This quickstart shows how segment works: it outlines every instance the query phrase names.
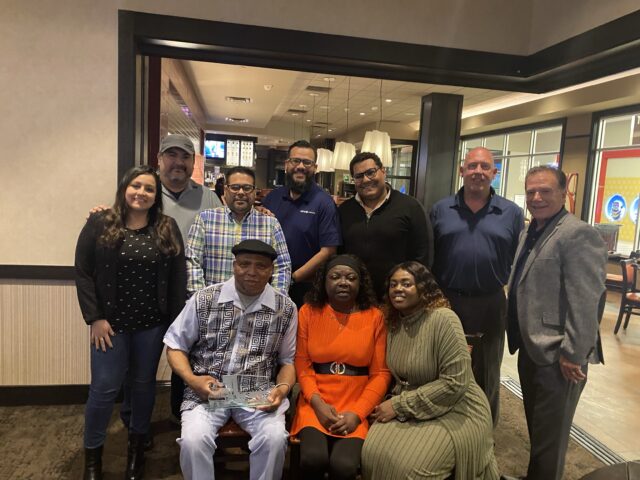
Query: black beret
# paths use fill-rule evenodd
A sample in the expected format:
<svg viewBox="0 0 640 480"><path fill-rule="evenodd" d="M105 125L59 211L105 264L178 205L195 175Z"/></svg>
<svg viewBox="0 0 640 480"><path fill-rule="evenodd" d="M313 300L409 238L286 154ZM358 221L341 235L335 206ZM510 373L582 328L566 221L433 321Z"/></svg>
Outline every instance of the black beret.
<svg viewBox="0 0 640 480"><path fill-rule="evenodd" d="M236 256L241 253L247 253L263 255L269 257L272 261L276 259L277 253L274 248L262 241L253 239L244 240L237 244L232 248L232 253Z"/></svg>

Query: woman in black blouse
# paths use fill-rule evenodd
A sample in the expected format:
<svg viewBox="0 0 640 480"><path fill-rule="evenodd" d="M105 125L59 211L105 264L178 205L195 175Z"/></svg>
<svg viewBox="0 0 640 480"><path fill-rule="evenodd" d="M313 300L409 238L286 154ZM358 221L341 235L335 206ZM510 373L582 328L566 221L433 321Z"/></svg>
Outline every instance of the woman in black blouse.
<svg viewBox="0 0 640 480"><path fill-rule="evenodd" d="M163 346L162 339L166 329L183 307L186 297L186 269L181 235L175 220L162 214L162 196L160 179L150 166L139 166L131 169L125 174L118 187L115 202L111 210L91 215L79 236L75 257L76 283L80 306L84 319L90 326L91 356L91 383L85 414L85 479L100 479L102 450L114 402L127 372L131 386L131 415L126 479L141 478L144 465L144 439L148 431L155 398L155 382L157 367Z"/></svg>

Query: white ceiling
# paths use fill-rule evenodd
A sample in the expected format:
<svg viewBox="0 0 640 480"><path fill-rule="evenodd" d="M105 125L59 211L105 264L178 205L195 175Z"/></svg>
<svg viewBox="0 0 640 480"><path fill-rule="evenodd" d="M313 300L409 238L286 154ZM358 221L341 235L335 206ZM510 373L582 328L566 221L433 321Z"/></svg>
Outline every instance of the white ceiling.
<svg viewBox="0 0 640 480"><path fill-rule="evenodd" d="M192 61L183 61L184 67L196 91L207 119L207 131L219 131L252 134L259 137L258 143L287 145L306 128L314 125L311 137L320 139L324 137L341 138L350 130L382 120L387 124L393 123L406 125L419 121L421 97L434 92L464 95L463 109L506 95L510 92L385 80L366 78L337 76L319 73L310 73ZM226 96L251 97L251 103L235 103L224 100ZM307 87L331 87L329 94L322 92L312 96ZM226 118L247 118L247 123L237 124L227 121ZM292 114L289 109L305 111Z"/></svg>

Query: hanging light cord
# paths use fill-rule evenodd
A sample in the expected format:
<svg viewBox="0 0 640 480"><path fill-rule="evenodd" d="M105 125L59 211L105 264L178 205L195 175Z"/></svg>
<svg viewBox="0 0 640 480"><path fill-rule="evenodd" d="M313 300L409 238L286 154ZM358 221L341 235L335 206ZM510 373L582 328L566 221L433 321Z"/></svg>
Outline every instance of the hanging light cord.
<svg viewBox="0 0 640 480"><path fill-rule="evenodd" d="M380 112L378 128L380 131L381 127L382 117L383 113L382 108L382 88L383 80L381 79L380 83L379 102L379 108Z"/></svg>

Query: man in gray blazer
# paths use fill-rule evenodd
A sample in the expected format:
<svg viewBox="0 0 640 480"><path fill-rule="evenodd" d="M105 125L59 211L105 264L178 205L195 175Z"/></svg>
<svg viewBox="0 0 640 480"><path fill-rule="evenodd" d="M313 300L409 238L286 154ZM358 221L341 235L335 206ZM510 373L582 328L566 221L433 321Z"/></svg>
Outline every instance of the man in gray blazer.
<svg viewBox="0 0 640 480"><path fill-rule="evenodd" d="M541 165L528 171L525 181L527 207L532 216L531 226L521 236L509 283L508 334L509 349L512 354L519 349L518 368L531 446L527 480L561 480L571 424L580 395L586 382L588 363L599 363L603 361L599 332L599 322L604 308L606 248L597 231L565 210L566 176L561 170Z"/></svg>

